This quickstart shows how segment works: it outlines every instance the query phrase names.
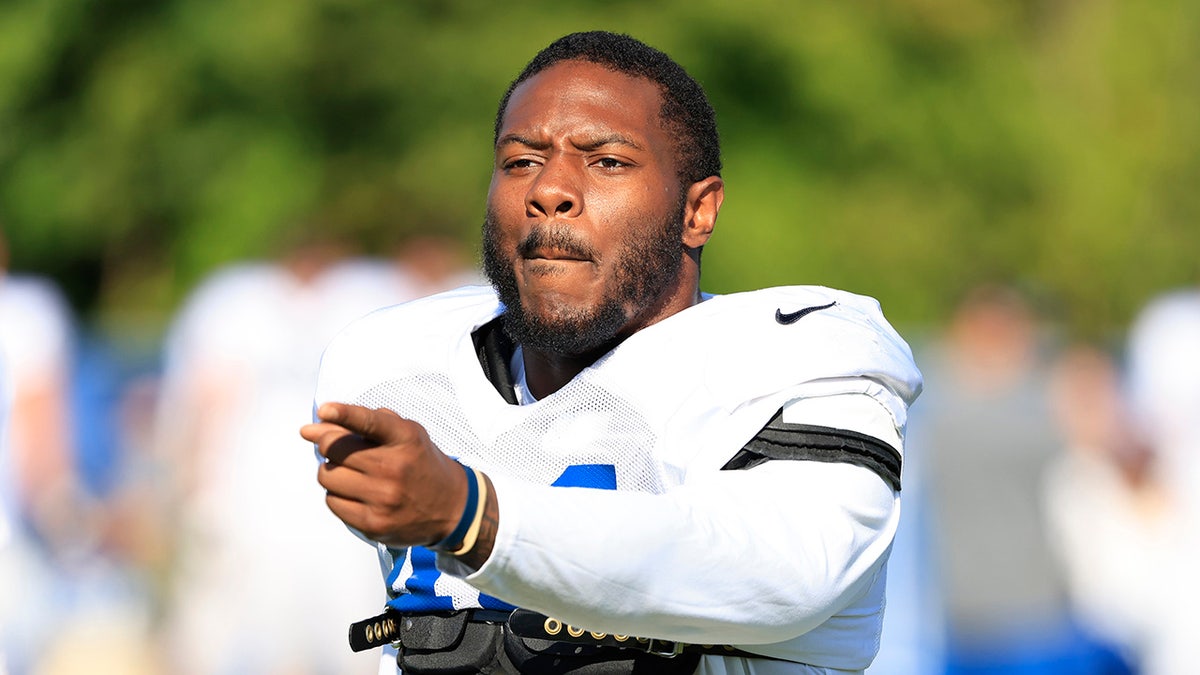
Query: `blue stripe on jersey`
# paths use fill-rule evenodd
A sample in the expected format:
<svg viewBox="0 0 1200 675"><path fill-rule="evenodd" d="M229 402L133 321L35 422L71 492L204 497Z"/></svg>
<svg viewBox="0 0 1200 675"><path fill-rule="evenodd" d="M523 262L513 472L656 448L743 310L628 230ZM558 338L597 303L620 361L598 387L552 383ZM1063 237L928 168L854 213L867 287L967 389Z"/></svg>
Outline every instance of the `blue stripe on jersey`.
<svg viewBox="0 0 1200 675"><path fill-rule="evenodd" d="M582 487L615 490L617 485L615 465L609 464L581 464L567 467L559 477L551 485L555 487Z"/></svg>
<svg viewBox="0 0 1200 675"><path fill-rule="evenodd" d="M424 547L413 547L408 550L412 572L403 585L405 591L388 601L387 606L402 612L414 613L455 610L451 596L438 596L435 591L435 583L442 573L436 566L436 553ZM615 490L617 486L615 466L611 464L581 464L567 467L553 483L553 487L580 487ZM517 608L493 597L480 593L479 604L482 608L509 611ZM393 566L387 578L388 588L393 589L405 560L403 555L394 555L399 551L393 551Z"/></svg>
<svg viewBox="0 0 1200 675"><path fill-rule="evenodd" d="M405 592L389 600L387 606L402 612L417 613L455 610L451 596L438 596L435 591L435 583L442 572L436 568L436 553L424 547L412 547L409 551L412 564L412 572L404 582ZM516 608L485 594L479 594L479 604L482 608L510 611ZM395 562L388 579L388 587L392 588L404 561L402 556Z"/></svg>

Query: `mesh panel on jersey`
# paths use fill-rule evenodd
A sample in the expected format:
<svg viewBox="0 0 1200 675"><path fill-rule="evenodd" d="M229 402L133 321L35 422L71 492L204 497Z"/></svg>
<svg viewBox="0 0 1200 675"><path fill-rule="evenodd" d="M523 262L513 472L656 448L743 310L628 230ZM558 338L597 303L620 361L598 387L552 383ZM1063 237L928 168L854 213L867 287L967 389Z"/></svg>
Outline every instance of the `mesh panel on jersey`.
<svg viewBox="0 0 1200 675"><path fill-rule="evenodd" d="M573 381L556 395L530 406L503 405L487 413L476 412L473 425L461 407L450 379L443 374L420 374L379 383L353 402L370 407L386 407L423 425L436 445L444 452L482 470L496 470L536 483L551 485L569 466L595 464L615 466L618 489L657 493L663 491L666 472L653 458L652 450L657 439L646 419L628 402L582 377Z"/></svg>
<svg viewBox="0 0 1200 675"><path fill-rule="evenodd" d="M353 402L358 405L374 408L388 408L405 418L415 420L425 427L434 443L448 455L458 458L477 456L482 444L452 398L444 394L452 389L449 379L442 375L418 375L410 377L382 382L365 392Z"/></svg>

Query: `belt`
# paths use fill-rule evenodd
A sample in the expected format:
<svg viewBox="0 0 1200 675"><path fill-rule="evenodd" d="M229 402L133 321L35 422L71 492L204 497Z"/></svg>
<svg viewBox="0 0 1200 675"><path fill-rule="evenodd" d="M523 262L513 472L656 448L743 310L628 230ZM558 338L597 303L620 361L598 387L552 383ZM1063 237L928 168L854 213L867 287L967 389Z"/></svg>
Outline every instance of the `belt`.
<svg viewBox="0 0 1200 675"><path fill-rule="evenodd" d="M464 623L482 623L506 625L508 631L520 638L576 645L629 649L664 657L671 657L683 654L704 654L775 660L771 657L744 651L728 645L705 645L650 638L596 632L578 628L533 611L520 609L511 612L496 610L480 609L414 614L405 614L390 608L382 614L351 624L349 631L349 642L352 650L358 652L394 643L404 644L419 631L423 646L445 642L449 645L460 635ZM419 620L426 617L436 617L444 620L433 622Z"/></svg>
<svg viewBox="0 0 1200 675"><path fill-rule="evenodd" d="M517 609L509 616L507 626L513 634L526 639L544 640L575 645L586 645L636 650L664 657L671 657L683 654L697 654L731 656L750 658L772 659L772 657L747 652L728 645L706 645L591 631L566 624L556 619L529 610Z"/></svg>

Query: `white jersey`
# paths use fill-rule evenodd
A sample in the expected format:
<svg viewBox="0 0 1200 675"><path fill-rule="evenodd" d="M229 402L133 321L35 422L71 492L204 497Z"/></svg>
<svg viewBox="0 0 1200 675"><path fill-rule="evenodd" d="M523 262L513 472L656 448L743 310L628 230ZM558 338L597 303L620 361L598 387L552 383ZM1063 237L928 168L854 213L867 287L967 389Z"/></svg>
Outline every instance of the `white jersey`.
<svg viewBox="0 0 1200 675"><path fill-rule="evenodd" d="M488 562L474 573L424 549L381 549L395 608L402 610L526 607L588 629L705 644L723 643L797 663L706 656L698 672L812 672L865 669L877 651L887 554L898 517L898 494L871 471L847 464L774 461L747 471L719 471L782 407L785 420L867 433L900 449L907 407L920 390L920 377L907 346L883 318L874 299L818 287L792 287L713 297L634 334L552 395L528 405L508 405L482 371L471 333L504 311L491 288L470 287L373 313L349 327L325 351L316 399L391 409L424 425L439 449L489 474L495 484L501 513L496 545Z"/></svg>
<svg viewBox="0 0 1200 675"><path fill-rule="evenodd" d="M0 553L5 548L11 535L11 517L8 501L13 497L10 493L11 489L10 474L12 470L9 464L8 447L8 420L11 394L10 382L5 369L4 355L0 352ZM3 672L4 661L2 652L0 652L0 672Z"/></svg>

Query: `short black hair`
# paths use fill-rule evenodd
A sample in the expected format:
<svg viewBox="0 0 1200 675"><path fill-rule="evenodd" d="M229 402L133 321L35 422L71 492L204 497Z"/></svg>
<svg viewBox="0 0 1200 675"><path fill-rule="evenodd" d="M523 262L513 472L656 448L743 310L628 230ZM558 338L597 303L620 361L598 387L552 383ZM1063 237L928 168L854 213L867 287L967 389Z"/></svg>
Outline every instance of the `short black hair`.
<svg viewBox="0 0 1200 675"><path fill-rule="evenodd" d="M556 40L537 54L509 86L500 101L495 121L494 142L498 140L505 112L514 89L528 79L559 62L573 60L587 61L627 75L648 79L659 87L663 101L660 116L666 129L676 142L676 172L685 186L711 176L719 176L721 169L720 147L715 114L702 87L677 63L663 52L627 35L601 31L572 33Z"/></svg>

